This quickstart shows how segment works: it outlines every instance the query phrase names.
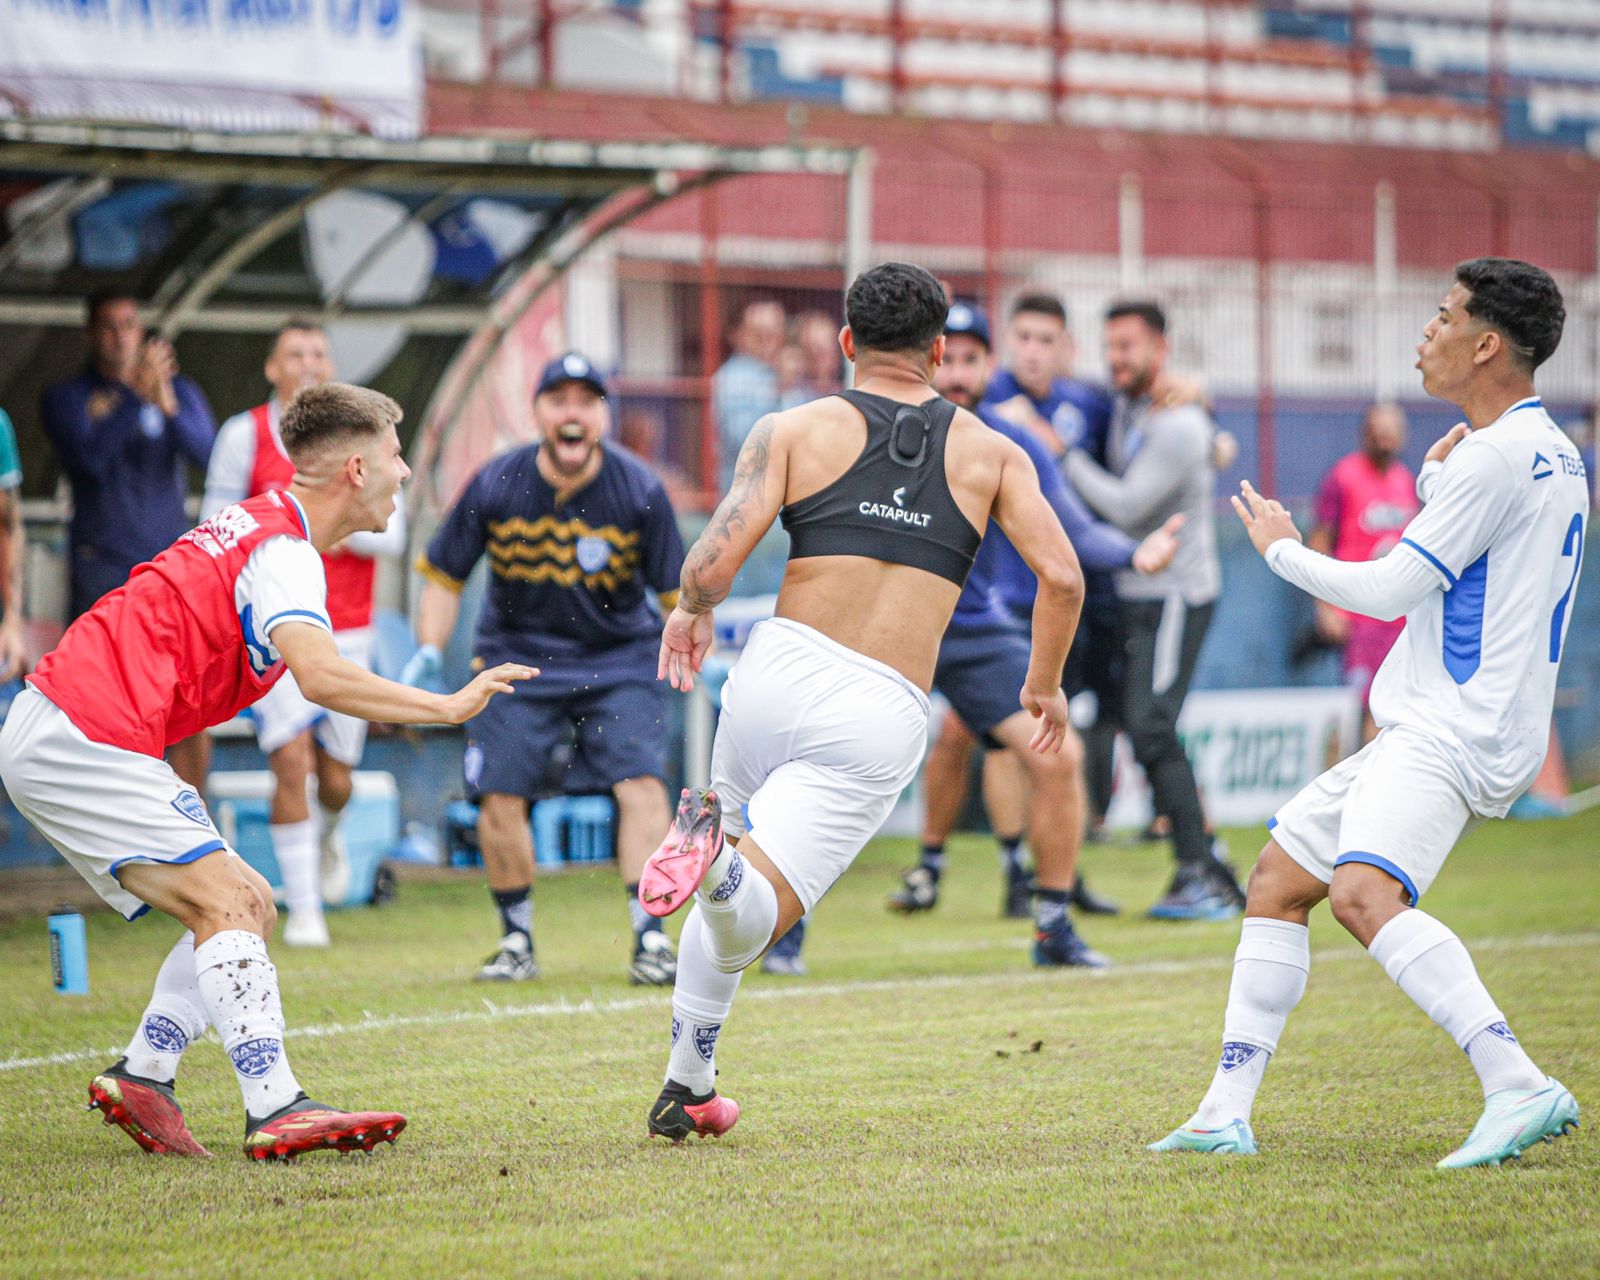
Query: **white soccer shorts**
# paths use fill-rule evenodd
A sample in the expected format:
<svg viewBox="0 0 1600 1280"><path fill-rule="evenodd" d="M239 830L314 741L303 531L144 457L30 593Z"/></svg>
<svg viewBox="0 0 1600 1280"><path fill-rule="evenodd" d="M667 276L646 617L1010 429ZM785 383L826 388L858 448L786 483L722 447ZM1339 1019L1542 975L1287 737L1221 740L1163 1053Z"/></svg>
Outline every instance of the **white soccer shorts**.
<svg viewBox="0 0 1600 1280"><path fill-rule="evenodd" d="M332 758L352 767L360 764L368 729L368 721L329 710L307 701L290 673L286 672L270 691L249 708L258 743L263 752L270 755L309 728L313 728L316 741ZM372 641L371 627L333 633L340 656L369 670Z"/></svg>
<svg viewBox="0 0 1600 1280"><path fill-rule="evenodd" d="M219 850L234 855L213 824L200 796L161 759L89 740L56 705L30 684L14 700L0 732L0 774L10 799L108 904L131 921L150 908L122 887L114 873L130 861L185 863Z"/></svg>
<svg viewBox="0 0 1600 1280"><path fill-rule="evenodd" d="M1433 883L1458 839L1482 821L1470 811L1458 774L1440 748L1418 730L1397 726L1384 729L1373 742L1321 775L1281 808L1268 825L1271 835L1290 858L1319 880L1330 884L1337 865L1363 862L1385 870L1405 887L1414 905Z"/></svg>
<svg viewBox="0 0 1600 1280"><path fill-rule="evenodd" d="M929 704L925 694L890 667L859 654L790 619L759 622L725 683L711 766L712 785L721 800L725 830L731 838L748 834L783 874L809 912L831 887L887 818L902 791L915 777L927 743Z"/></svg>

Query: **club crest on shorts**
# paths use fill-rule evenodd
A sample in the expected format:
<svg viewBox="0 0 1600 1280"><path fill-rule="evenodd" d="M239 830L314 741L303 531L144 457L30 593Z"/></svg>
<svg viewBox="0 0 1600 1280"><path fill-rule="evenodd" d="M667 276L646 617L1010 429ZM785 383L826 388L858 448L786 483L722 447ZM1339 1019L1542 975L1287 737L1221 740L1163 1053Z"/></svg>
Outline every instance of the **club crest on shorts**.
<svg viewBox="0 0 1600 1280"><path fill-rule="evenodd" d="M144 1040L158 1053L179 1053L187 1046L188 1038L181 1028L173 1021L161 1015L148 1015L143 1024L141 1030Z"/></svg>
<svg viewBox="0 0 1600 1280"><path fill-rule="evenodd" d="M208 828L213 826L203 801L196 791L191 788L183 788L170 803L176 812L198 825Z"/></svg>
<svg viewBox="0 0 1600 1280"><path fill-rule="evenodd" d="M597 573L609 563L611 552L610 544L604 538L593 536L581 536L576 543L576 560L585 573Z"/></svg>
<svg viewBox="0 0 1600 1280"><path fill-rule="evenodd" d="M229 1053L237 1071L248 1078L259 1079L268 1074L281 1056L281 1041L268 1038L259 1038L243 1042L232 1049Z"/></svg>

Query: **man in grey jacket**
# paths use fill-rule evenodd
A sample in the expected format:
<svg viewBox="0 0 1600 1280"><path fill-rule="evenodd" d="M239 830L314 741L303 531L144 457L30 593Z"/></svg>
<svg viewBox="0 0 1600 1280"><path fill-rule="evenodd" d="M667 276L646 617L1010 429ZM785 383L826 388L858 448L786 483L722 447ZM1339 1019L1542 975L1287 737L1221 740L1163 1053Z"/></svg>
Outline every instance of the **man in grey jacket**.
<svg viewBox="0 0 1600 1280"><path fill-rule="evenodd" d="M1220 919L1238 913L1244 899L1232 871L1215 857L1194 777L1176 726L1221 586L1214 527L1215 475L1213 464L1214 424L1198 403L1168 404L1160 391L1167 355L1166 316L1154 302L1123 302L1108 309L1105 330L1107 359L1116 396L1104 468L1079 448L1069 452L1065 474L1082 498L1102 517L1139 539L1179 513L1186 515L1184 538L1170 567L1147 577L1123 571L1116 582L1126 655L1123 719L1137 758L1149 778L1155 810L1170 819L1177 870L1167 893L1150 911L1154 917L1176 919Z"/></svg>

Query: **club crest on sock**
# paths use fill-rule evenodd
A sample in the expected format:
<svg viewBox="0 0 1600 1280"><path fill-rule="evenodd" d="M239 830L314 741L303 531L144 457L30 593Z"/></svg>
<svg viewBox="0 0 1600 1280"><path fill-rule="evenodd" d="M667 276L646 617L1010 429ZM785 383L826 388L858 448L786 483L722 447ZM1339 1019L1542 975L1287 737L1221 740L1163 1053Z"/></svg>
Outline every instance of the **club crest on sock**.
<svg viewBox="0 0 1600 1280"><path fill-rule="evenodd" d="M188 1039L183 1030L173 1021L163 1016L153 1014L146 1017L140 1030L145 1040L156 1052L166 1054L180 1053L187 1047Z"/></svg>
<svg viewBox="0 0 1600 1280"><path fill-rule="evenodd" d="M266 1076L277 1062L281 1053L281 1041L267 1038L259 1038L243 1042L230 1050L230 1056L237 1071L248 1078L257 1079Z"/></svg>
<svg viewBox="0 0 1600 1280"><path fill-rule="evenodd" d="M726 902L738 889L744 876L744 860L736 851L731 857L727 873L722 882L709 896L712 902Z"/></svg>
<svg viewBox="0 0 1600 1280"><path fill-rule="evenodd" d="M1227 1042L1222 1047L1220 1065L1222 1072L1231 1072L1251 1061L1261 1051L1259 1046L1238 1042Z"/></svg>
<svg viewBox="0 0 1600 1280"><path fill-rule="evenodd" d="M680 1038L683 1026L682 1020L674 1015L671 1024L671 1044L676 1045Z"/></svg>
<svg viewBox="0 0 1600 1280"><path fill-rule="evenodd" d="M1489 1025L1486 1030L1500 1039L1513 1044L1519 1043L1506 1022L1502 1021Z"/></svg>
<svg viewBox="0 0 1600 1280"><path fill-rule="evenodd" d="M705 1025L696 1024L693 1030L693 1041L695 1049L705 1062L710 1063L713 1059L716 1041L720 1033L721 1024Z"/></svg>

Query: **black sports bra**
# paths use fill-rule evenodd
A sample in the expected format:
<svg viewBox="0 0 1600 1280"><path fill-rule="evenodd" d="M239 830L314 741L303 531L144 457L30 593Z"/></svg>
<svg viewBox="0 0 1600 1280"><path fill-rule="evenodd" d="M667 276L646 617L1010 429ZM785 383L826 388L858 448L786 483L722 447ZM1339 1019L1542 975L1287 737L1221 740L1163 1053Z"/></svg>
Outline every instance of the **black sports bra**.
<svg viewBox="0 0 1600 1280"><path fill-rule="evenodd" d="M945 474L945 443L957 407L937 396L917 406L853 389L836 393L864 415L868 441L858 458L842 476L818 492L782 508L779 516L791 540L789 560L829 555L856 555L919 568L963 586L983 536L967 519L952 497Z"/></svg>

